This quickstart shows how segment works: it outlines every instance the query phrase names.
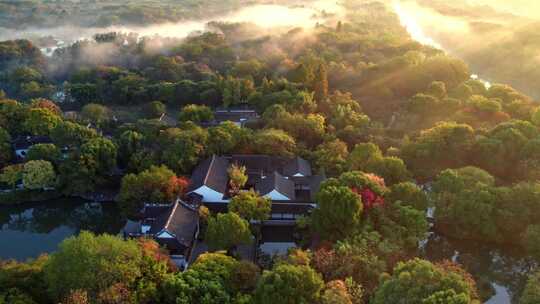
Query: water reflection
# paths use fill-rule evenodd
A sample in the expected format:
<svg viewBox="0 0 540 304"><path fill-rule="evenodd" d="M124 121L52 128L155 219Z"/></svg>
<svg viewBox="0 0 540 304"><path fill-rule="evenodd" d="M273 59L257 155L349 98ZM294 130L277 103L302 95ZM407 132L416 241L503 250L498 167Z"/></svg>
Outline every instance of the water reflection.
<svg viewBox="0 0 540 304"><path fill-rule="evenodd" d="M33 257L37 257L41 253L54 251L62 240L83 230L88 230L97 233L106 233L115 234L119 233L125 223L114 203L92 203L81 200L70 199L57 200L34 204L27 204L19 206L0 207L0 259L7 259L11 258L22 260Z"/></svg>
<svg viewBox="0 0 540 304"><path fill-rule="evenodd" d="M472 274L477 283L480 294L489 304L498 304L517 303L526 282L528 276L536 266L534 260L527 256L521 249L513 247L502 247L474 242L460 241L446 238L432 234L424 249L425 257L432 261L453 260L459 263Z"/></svg>

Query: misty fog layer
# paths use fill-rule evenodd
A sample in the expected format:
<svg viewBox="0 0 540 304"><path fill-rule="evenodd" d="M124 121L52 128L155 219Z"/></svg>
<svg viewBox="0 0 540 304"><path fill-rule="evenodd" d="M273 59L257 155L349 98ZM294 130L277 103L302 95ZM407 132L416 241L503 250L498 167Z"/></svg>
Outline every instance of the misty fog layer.
<svg viewBox="0 0 540 304"><path fill-rule="evenodd" d="M320 21L322 16L328 14L342 14L342 8L332 1L324 0L316 0L293 6L286 6L274 4L262 4L249 6L235 12L209 19L201 20L194 20L175 23L155 24L142 27L138 26L89 27L85 28L70 26L43 29L39 28L15 31L10 29L0 28L0 40L19 39L36 39L40 37L51 36L58 40L70 43L78 40L91 38L96 33L112 32L137 33L141 36L151 36L158 35L162 37L181 38L185 37L192 33L207 30L207 23L211 21L229 22L250 23L262 28L284 27L313 26L316 22Z"/></svg>
<svg viewBox="0 0 540 304"><path fill-rule="evenodd" d="M412 23L418 26L407 29L415 39L422 43L443 49L447 52L464 60L470 65L473 71L494 82L511 84L535 98L540 98L540 2L523 0L514 1L492 0L474 0L470 1L460 0L450 2L437 0L404 0L393 2L394 8L398 8L407 18L414 19Z"/></svg>

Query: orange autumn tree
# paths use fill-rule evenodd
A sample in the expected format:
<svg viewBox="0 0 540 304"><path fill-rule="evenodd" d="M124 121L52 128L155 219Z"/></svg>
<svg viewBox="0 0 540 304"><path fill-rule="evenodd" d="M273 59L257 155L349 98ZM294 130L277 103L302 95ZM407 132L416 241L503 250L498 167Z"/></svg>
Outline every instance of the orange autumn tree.
<svg viewBox="0 0 540 304"><path fill-rule="evenodd" d="M182 196L187 189L189 182L185 177L177 177L175 173L164 165L162 166L152 166L148 169L136 174L128 174L124 176L122 180L120 192L117 198L119 202L119 206L125 214L130 215L137 213L143 207L145 203L155 203L166 204L174 202L177 198Z"/></svg>
<svg viewBox="0 0 540 304"><path fill-rule="evenodd" d="M54 114L58 115L62 114L62 112L59 106L54 103L53 101L43 98L37 98L31 100L31 108L41 108L50 110Z"/></svg>
<svg viewBox="0 0 540 304"><path fill-rule="evenodd" d="M171 176L168 183L165 188L164 191L167 197L172 201L184 195L187 189L189 184L189 180L185 177Z"/></svg>

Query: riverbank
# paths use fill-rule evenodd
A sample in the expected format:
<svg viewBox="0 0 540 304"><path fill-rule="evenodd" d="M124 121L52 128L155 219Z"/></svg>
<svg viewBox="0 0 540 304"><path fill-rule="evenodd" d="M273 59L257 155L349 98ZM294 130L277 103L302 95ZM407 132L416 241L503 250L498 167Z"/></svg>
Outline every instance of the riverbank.
<svg viewBox="0 0 540 304"><path fill-rule="evenodd" d="M32 203L50 200L62 198L64 195L60 192L62 191L54 190L45 191L41 190L29 190L23 189L19 190L6 192L0 192L0 205L8 206L13 205L17 205L27 203Z"/></svg>
<svg viewBox="0 0 540 304"><path fill-rule="evenodd" d="M81 199L94 202L110 202L115 201L117 193L115 192L100 192L77 195L66 195L58 190L49 190L45 191L41 190L31 190L21 189L21 190L6 192L0 192L0 206L20 205L27 203L33 203L58 199Z"/></svg>

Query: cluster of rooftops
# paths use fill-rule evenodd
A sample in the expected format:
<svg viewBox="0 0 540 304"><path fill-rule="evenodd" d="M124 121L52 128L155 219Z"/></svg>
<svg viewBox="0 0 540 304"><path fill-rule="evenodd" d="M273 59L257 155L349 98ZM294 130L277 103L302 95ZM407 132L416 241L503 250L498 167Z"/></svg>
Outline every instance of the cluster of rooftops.
<svg viewBox="0 0 540 304"><path fill-rule="evenodd" d="M213 156L205 160L195 169L191 178L188 194L196 194L200 195L202 202L211 204L226 203L230 200L228 188L229 184L228 169L232 164L245 167L248 178L245 188L256 190L260 195L268 197L274 202L311 203L314 199L314 195L318 190L320 183L326 178L322 175L312 175L312 170L309 162L299 157L291 159L264 155L234 155L230 156Z"/></svg>
<svg viewBox="0 0 540 304"><path fill-rule="evenodd" d="M312 168L308 161L298 157L292 159L265 155L232 155L228 156L213 156L201 162L193 172L186 197L169 205L146 204L142 212L142 219L139 223L135 223L130 227L126 227L125 234L132 237L144 235L153 237L156 241L170 250L172 258L179 264L186 267L199 233L199 222L198 207L203 205L215 212L226 212L230 200L228 168L234 164L245 167L248 180L245 189L255 189L260 195L270 198L272 202L271 217L261 224L271 233L274 227L294 226L296 218L310 213L315 206L314 197L325 177L324 175L313 175Z"/></svg>

